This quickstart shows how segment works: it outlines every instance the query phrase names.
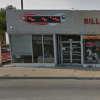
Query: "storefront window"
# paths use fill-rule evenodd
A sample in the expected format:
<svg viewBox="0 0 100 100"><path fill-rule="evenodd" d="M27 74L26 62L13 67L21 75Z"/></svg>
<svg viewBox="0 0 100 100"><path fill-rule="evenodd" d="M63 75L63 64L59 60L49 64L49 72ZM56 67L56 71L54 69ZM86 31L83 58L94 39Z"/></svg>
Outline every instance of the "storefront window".
<svg viewBox="0 0 100 100"><path fill-rule="evenodd" d="M53 41L53 36L51 35L44 35L43 37L44 51L44 63L54 63L54 54Z"/></svg>
<svg viewBox="0 0 100 100"><path fill-rule="evenodd" d="M80 35L62 35L61 38L62 36L62 41L69 41L69 39L72 39L74 41L80 41Z"/></svg>
<svg viewBox="0 0 100 100"><path fill-rule="evenodd" d="M32 38L33 52L33 63L43 63L43 53L42 50L43 52L42 47L42 35L33 35Z"/></svg>
<svg viewBox="0 0 100 100"><path fill-rule="evenodd" d="M94 63L95 64L100 63L100 36L85 36L83 37L84 41L84 63Z"/></svg>
<svg viewBox="0 0 100 100"><path fill-rule="evenodd" d="M54 56L53 41L53 35L42 35L44 36L40 35L33 35L32 37L33 51L33 63L54 63Z"/></svg>
<svg viewBox="0 0 100 100"><path fill-rule="evenodd" d="M15 63L32 63L32 56L30 55L13 55L12 58L12 62Z"/></svg>

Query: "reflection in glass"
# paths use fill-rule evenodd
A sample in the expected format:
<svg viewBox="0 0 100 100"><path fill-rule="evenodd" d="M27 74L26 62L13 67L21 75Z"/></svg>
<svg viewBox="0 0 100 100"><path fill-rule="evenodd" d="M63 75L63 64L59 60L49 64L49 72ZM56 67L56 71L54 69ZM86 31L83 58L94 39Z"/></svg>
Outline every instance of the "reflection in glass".
<svg viewBox="0 0 100 100"><path fill-rule="evenodd" d="M72 39L74 41L80 41L80 35L62 35L62 41L69 41L69 39Z"/></svg>
<svg viewBox="0 0 100 100"><path fill-rule="evenodd" d="M51 35L44 35L43 37L44 51L44 63L54 63L54 54L53 41L53 36Z"/></svg>
<svg viewBox="0 0 100 100"><path fill-rule="evenodd" d="M33 52L33 63L43 63L43 59L42 46L42 35L33 35L32 38Z"/></svg>
<svg viewBox="0 0 100 100"><path fill-rule="evenodd" d="M12 58L12 62L15 63L32 63L32 55L13 55Z"/></svg>
<svg viewBox="0 0 100 100"><path fill-rule="evenodd" d="M100 39L84 39L84 62L87 63L100 63Z"/></svg>
<svg viewBox="0 0 100 100"><path fill-rule="evenodd" d="M81 47L80 43L72 43L72 49L73 47L72 52L72 63L77 63L81 64Z"/></svg>

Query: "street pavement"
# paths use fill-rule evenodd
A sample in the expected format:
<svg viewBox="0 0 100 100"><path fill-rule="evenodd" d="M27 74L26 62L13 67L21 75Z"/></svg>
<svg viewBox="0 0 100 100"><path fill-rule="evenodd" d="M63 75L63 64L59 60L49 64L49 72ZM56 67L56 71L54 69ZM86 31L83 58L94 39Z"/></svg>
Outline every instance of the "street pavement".
<svg viewBox="0 0 100 100"><path fill-rule="evenodd" d="M78 80L58 79L60 80L54 79L42 79L44 80L39 79L35 80L35 79L28 80L30 79L22 80L10 80L6 79L8 80L0 80L0 100L99 100L100 98L100 80Z"/></svg>
<svg viewBox="0 0 100 100"><path fill-rule="evenodd" d="M48 78L53 79L53 78L56 79L56 78L59 79L57 78L68 79L66 78L71 79L82 79L80 78L87 79L100 79L100 68L95 67L93 68L94 67L90 68L86 68L79 66L58 66L54 68L45 68L41 67L40 69L40 67L36 68L28 67L19 67L7 66L3 66L1 67L0 68L0 76L1 80L3 78L7 79L5 78L28 78L26 79L30 78L39 79L37 78L43 79L41 78L46 79L50 79Z"/></svg>

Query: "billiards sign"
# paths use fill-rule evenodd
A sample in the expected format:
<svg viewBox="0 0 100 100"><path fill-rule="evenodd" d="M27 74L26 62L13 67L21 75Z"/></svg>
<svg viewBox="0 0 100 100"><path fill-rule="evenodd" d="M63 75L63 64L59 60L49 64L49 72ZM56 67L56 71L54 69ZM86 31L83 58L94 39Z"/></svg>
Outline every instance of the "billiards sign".
<svg viewBox="0 0 100 100"><path fill-rule="evenodd" d="M23 21L30 23L34 25L45 25L50 24L48 25L53 26L58 25L64 21L65 21L66 17L66 15L62 13L60 13L53 15L42 15L34 13L22 13L24 14L20 14L22 15L20 16Z"/></svg>
<svg viewBox="0 0 100 100"><path fill-rule="evenodd" d="M96 18L97 19L89 18L85 18L84 20L84 24L100 24L100 21Z"/></svg>

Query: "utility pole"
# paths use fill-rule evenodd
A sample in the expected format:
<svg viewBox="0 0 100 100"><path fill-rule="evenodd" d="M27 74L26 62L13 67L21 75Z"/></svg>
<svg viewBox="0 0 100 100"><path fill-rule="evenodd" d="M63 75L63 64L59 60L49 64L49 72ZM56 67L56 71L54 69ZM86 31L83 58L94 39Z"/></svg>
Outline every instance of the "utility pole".
<svg viewBox="0 0 100 100"><path fill-rule="evenodd" d="M23 0L21 0L21 10L23 10Z"/></svg>

